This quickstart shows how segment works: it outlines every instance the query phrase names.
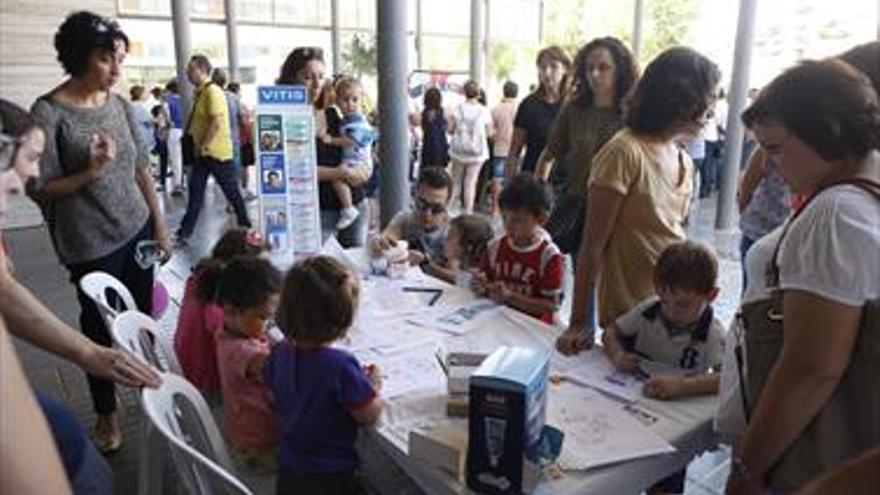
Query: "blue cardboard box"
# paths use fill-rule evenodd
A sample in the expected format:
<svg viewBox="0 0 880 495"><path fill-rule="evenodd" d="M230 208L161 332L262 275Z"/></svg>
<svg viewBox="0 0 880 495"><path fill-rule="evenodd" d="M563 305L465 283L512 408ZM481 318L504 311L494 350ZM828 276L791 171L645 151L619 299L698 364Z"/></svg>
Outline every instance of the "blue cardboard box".
<svg viewBox="0 0 880 495"><path fill-rule="evenodd" d="M500 347L488 357L469 379L469 428L466 479L468 487L480 493L495 494L512 494L529 493L536 483L539 473L538 464L546 411L549 353L545 350L517 347Z"/></svg>

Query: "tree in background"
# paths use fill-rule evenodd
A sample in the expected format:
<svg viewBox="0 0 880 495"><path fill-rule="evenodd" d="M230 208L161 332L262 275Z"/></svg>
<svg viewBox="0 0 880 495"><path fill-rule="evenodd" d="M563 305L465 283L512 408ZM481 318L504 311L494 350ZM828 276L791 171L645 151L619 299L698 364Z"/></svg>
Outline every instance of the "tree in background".
<svg viewBox="0 0 880 495"><path fill-rule="evenodd" d="M516 48L510 44L506 43L490 43L489 56L489 68L496 80L506 80L511 77L518 64L518 59L523 55L523 51Z"/></svg>
<svg viewBox="0 0 880 495"><path fill-rule="evenodd" d="M646 0L643 22L643 42L640 59L640 63L644 66L660 53L670 47L681 45L688 45L692 43L691 30L696 21L699 8L698 0Z"/></svg>
<svg viewBox="0 0 880 495"><path fill-rule="evenodd" d="M360 79L364 76L373 76L377 74L377 60L378 48L375 34L370 35L358 34L354 34L350 42L345 45L343 49L342 58L345 73Z"/></svg>
<svg viewBox="0 0 880 495"><path fill-rule="evenodd" d="M541 47L556 43L574 54L576 50L593 38L603 36L615 36L631 47L635 0L618 0L611 2L599 0L547 0L544 5L544 27ZM692 26L697 22L697 16L700 4L700 0L644 0L642 43L640 63L643 66L668 47L690 43Z"/></svg>

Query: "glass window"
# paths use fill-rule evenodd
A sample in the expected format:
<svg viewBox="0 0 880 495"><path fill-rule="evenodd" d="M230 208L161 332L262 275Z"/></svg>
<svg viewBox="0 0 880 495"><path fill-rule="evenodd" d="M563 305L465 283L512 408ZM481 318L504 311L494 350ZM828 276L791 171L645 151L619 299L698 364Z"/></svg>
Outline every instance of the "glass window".
<svg viewBox="0 0 880 495"><path fill-rule="evenodd" d="M191 12L193 17L202 18L212 18L223 19L225 14L224 11L223 0L192 0L191 5Z"/></svg>
<svg viewBox="0 0 880 495"><path fill-rule="evenodd" d="M329 26L330 22L330 2L319 0L275 0L275 22L280 23L315 26Z"/></svg>
<svg viewBox="0 0 880 495"><path fill-rule="evenodd" d="M166 0L119 0L118 5L119 14L136 14L145 15L170 16L170 2Z"/></svg>
<svg viewBox="0 0 880 495"><path fill-rule="evenodd" d="M489 4L489 8L487 12L489 21L489 35L490 39L509 41L537 42L539 34L539 24L537 20L540 14L539 3L533 0L491 0ZM505 13L514 13L514 15L505 15Z"/></svg>
<svg viewBox="0 0 880 495"><path fill-rule="evenodd" d="M372 31L376 30L376 2L373 0L355 0L353 1L339 2L341 10L340 13L340 26L344 29L360 29Z"/></svg>
<svg viewBox="0 0 880 495"><path fill-rule="evenodd" d="M273 0L236 0L236 13L239 21L266 22L273 22Z"/></svg>

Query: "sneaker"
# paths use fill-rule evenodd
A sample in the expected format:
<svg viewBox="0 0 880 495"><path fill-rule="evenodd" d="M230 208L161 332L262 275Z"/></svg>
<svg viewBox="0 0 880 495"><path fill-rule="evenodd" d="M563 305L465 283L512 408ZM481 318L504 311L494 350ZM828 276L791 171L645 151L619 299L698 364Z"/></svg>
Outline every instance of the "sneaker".
<svg viewBox="0 0 880 495"><path fill-rule="evenodd" d="M258 197L257 195L250 191L246 191L243 196L245 201L247 202L251 202L259 198Z"/></svg>
<svg viewBox="0 0 880 495"><path fill-rule="evenodd" d="M182 188L178 186L179 187L175 187L170 194L174 197L178 197L183 196L184 192Z"/></svg>
<svg viewBox="0 0 880 495"><path fill-rule="evenodd" d="M120 449L122 442L122 434L119 423L119 417L118 413L113 413L108 415L98 415L95 425L94 436L95 443L99 451L103 454L107 454L112 453Z"/></svg>
<svg viewBox="0 0 880 495"><path fill-rule="evenodd" d="M343 230L350 226L355 220L359 217L360 213L358 209L352 206L352 207L345 208L340 211L340 216L335 226L337 230Z"/></svg>

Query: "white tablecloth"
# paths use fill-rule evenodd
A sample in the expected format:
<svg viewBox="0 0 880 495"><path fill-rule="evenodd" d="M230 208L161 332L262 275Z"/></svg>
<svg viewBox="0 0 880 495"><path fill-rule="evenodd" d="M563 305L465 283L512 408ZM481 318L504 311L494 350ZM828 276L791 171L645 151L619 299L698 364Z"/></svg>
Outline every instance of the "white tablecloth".
<svg viewBox="0 0 880 495"><path fill-rule="evenodd" d="M711 422L716 405L716 397L710 396L664 402L641 398L632 405L660 419L647 427L676 447L676 453L642 458L583 471L567 471L557 479L545 478L536 489L535 494L617 494L638 493L655 482L687 465L693 457L716 445ZM370 433L415 481L429 493L470 493L463 483L440 471L425 466L424 462L415 462L405 454L408 432L415 426L436 419L448 420L445 415L446 389L444 384L387 400L382 420ZM491 321L466 334L454 336L424 329L425 334L413 340L434 339L448 350L465 350L489 353L501 344L551 349L560 329L507 308L492 316ZM367 336L381 336L383 329L379 322L388 316L374 317L368 311L381 311L375 308L398 308L402 312L412 309L424 309L431 295L420 298L402 289L406 282L397 283L374 278L365 280L363 285L359 331ZM475 299L470 292L432 279L426 280L416 277L417 284L444 288L436 307L451 307ZM369 353L359 356L363 360L374 358L380 365L385 356ZM351 259L363 262L363 252L349 253ZM554 352L554 363L561 366L562 357ZM466 429L466 419L460 419L461 425Z"/></svg>

